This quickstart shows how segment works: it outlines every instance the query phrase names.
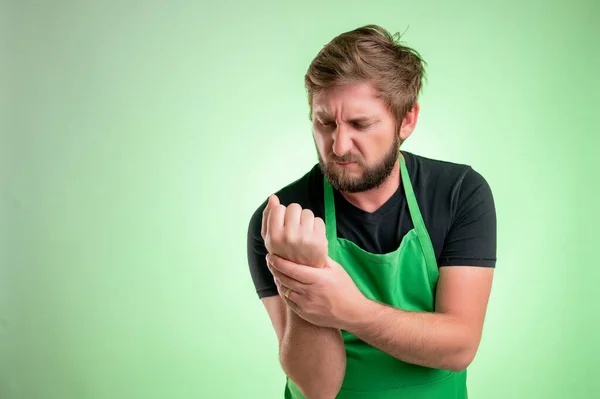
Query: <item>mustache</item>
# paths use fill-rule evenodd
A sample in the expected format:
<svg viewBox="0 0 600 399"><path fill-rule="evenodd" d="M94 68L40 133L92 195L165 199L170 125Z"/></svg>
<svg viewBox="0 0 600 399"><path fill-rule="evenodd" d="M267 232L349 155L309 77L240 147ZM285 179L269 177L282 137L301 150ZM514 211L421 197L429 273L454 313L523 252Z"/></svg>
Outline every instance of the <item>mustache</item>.
<svg viewBox="0 0 600 399"><path fill-rule="evenodd" d="M352 154L348 154L341 157L338 157L334 155L330 156L329 159L330 162L335 162L344 163L355 162L360 163L360 161L359 157Z"/></svg>

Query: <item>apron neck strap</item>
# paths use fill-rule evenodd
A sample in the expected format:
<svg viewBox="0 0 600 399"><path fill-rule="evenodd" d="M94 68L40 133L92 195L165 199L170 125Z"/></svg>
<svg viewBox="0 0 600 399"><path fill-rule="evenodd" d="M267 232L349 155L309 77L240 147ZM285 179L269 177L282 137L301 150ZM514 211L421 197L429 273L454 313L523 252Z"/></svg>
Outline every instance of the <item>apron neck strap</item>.
<svg viewBox="0 0 600 399"><path fill-rule="evenodd" d="M424 221L420 212L419 208L410 179L406 165L404 160L402 156L399 157L400 162L401 178L407 202L413 225L419 236L428 235L426 227Z"/></svg>
<svg viewBox="0 0 600 399"><path fill-rule="evenodd" d="M406 165L402 156L400 154L399 159L400 163L401 179L407 202L413 225L419 236L427 235L427 231L421 214L418 205L412 186ZM337 233L335 211L335 205L333 189L325 177L323 177L324 185L324 204L325 212L326 234L327 239L331 246L337 237Z"/></svg>
<svg viewBox="0 0 600 399"><path fill-rule="evenodd" d="M330 185L325 176L323 176L324 188L324 208L325 214L326 236L328 242L331 247L334 244L337 237L336 219L335 210L335 204L333 190L332 186Z"/></svg>

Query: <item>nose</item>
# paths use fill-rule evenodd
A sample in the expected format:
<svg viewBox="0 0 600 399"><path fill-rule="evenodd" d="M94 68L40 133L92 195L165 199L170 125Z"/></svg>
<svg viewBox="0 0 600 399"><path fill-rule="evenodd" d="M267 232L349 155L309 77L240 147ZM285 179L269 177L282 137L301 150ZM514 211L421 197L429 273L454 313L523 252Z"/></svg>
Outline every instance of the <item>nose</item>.
<svg viewBox="0 0 600 399"><path fill-rule="evenodd" d="M333 151L336 156L341 157L350 151L352 147L352 142L351 133L345 129L342 124L338 124L333 136Z"/></svg>

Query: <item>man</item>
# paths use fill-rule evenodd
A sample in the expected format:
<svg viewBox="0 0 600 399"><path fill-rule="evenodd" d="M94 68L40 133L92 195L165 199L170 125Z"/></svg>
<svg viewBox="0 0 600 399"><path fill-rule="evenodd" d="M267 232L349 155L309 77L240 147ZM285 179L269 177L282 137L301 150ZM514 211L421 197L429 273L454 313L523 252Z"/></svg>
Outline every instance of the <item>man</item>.
<svg viewBox="0 0 600 399"><path fill-rule="evenodd" d="M248 235L248 255L252 279L271 320L278 340L281 365L286 375L285 398L343 398L362 399L407 398L450 399L467 397L466 372L479 347L496 259L496 216L492 193L484 178L469 166L426 158L399 149L415 128L419 113L418 97L424 74L423 62L417 52L398 43L396 39L381 27L370 25L339 35L321 50L308 69L305 80L319 162L301 178L278 191L257 209L250 221Z"/></svg>

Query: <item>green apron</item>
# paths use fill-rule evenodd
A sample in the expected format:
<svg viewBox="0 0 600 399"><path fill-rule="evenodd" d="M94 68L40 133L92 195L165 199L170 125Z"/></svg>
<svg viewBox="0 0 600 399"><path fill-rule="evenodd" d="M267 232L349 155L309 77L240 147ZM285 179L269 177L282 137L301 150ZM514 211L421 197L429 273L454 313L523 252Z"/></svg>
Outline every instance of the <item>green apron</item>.
<svg viewBox="0 0 600 399"><path fill-rule="evenodd" d="M329 256L343 266L360 290L367 298L408 311L433 312L436 286L439 275L434 251L417 203L403 157L399 155L402 182L414 228L407 233L396 250L385 254L374 254L363 250L351 241L337 237L333 189L324 178L324 196L326 231L329 247ZM346 331L342 331L347 359L346 371L341 390L336 397L342 399L467 399L466 371L458 372L423 367L403 362L369 345ZM304 398L297 385L286 377L285 399Z"/></svg>

